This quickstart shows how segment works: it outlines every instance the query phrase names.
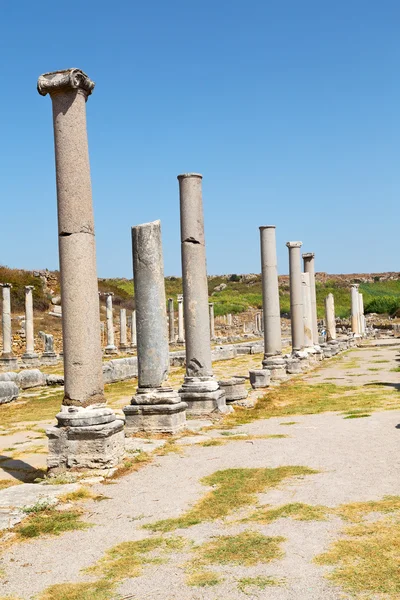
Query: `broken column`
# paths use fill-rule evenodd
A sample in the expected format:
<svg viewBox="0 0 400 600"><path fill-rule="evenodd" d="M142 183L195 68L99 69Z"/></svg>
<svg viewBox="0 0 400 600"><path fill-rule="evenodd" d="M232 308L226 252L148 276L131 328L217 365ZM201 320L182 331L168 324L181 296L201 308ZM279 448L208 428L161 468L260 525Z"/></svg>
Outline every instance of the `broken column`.
<svg viewBox="0 0 400 600"><path fill-rule="evenodd" d="M117 354L117 349L115 345L114 335L113 316L113 307L112 298L115 293L109 292L104 294L106 298L106 321L107 341L107 345L105 348L105 354Z"/></svg>
<svg viewBox="0 0 400 600"><path fill-rule="evenodd" d="M214 307L214 303L209 303L209 310L210 330L210 339L213 340L215 339L215 326Z"/></svg>
<svg viewBox="0 0 400 600"><path fill-rule="evenodd" d="M179 391L181 397L188 405L188 412L197 414L211 412L218 409L222 411L226 410L225 396L213 375L211 357L210 330L208 309L208 284L207 279L202 194L202 175L190 173L178 176L180 196L181 244L183 290L184 294L184 313L186 344L186 374L183 385Z"/></svg>
<svg viewBox="0 0 400 600"><path fill-rule="evenodd" d="M331 292L325 299L325 313L326 329L327 341L336 340L336 324L335 317L334 296Z"/></svg>
<svg viewBox="0 0 400 600"><path fill-rule="evenodd" d="M318 329L317 306L316 292L315 273L315 253L305 253L302 255L304 268L304 272L309 274L311 302L312 331L313 345L318 345L319 341Z"/></svg>
<svg viewBox="0 0 400 600"><path fill-rule="evenodd" d="M169 387L163 387L163 382L167 379L169 368L169 352L161 235L161 226L160 221L142 224L132 228L132 242L137 328L138 386L135 396L131 399L131 404L123 409L126 417L126 429L128 433L134 433L139 431L175 433L185 427L186 419L185 410L187 406L181 399L178 393Z"/></svg>
<svg viewBox="0 0 400 600"><path fill-rule="evenodd" d="M26 346L26 350L22 357L24 363L30 366L35 366L39 365L39 359L38 354L35 353L34 348L34 330L33 307L33 298L32 291L35 286L25 286L25 324Z"/></svg>
<svg viewBox="0 0 400 600"><path fill-rule="evenodd" d="M95 84L78 68L44 74L38 78L38 90L41 95L49 94L52 100L56 163L61 291L63 306L62 315L64 371L64 397L61 411L57 416L58 425L47 430L49 441L48 467L52 469L79 468L107 468L115 466L122 457L124 446L123 421L116 418L112 409L106 407L103 381L98 292L93 212L86 123L86 101Z"/></svg>
<svg viewBox="0 0 400 600"><path fill-rule="evenodd" d="M120 312L120 342L119 347L120 351L124 352L128 349L127 336L127 328L126 309L121 307Z"/></svg>
<svg viewBox="0 0 400 600"><path fill-rule="evenodd" d="M309 348L313 347L313 333L312 329L313 325L312 313L312 309L311 290L309 273L301 273L302 287L303 311L304 337L304 347Z"/></svg>
<svg viewBox="0 0 400 600"><path fill-rule="evenodd" d="M173 298L169 298L168 301L168 307L169 329L169 342L172 344L176 343L175 342L175 334L174 313L174 303Z"/></svg>
<svg viewBox="0 0 400 600"><path fill-rule="evenodd" d="M303 310L301 271L300 258L302 242L294 241L286 244L289 250L289 264L290 286L290 310L291 322L292 344L292 351L300 351L304 346L304 333Z"/></svg>
<svg viewBox="0 0 400 600"><path fill-rule="evenodd" d="M264 335L264 357L262 363L265 368L270 370L272 380L282 379L286 377L286 371L285 362L282 356L281 327L279 289L278 279L275 226L260 226L260 233L261 264L262 280L262 288Z"/></svg>
<svg viewBox="0 0 400 600"><path fill-rule="evenodd" d="M39 334L43 341L44 345L44 349L42 354L40 358L40 363L44 365L54 365L58 363L58 357L54 350L54 335L46 333L42 331L39 331Z"/></svg>
<svg viewBox="0 0 400 600"><path fill-rule="evenodd" d="M133 348L137 346L137 337L136 318L136 310L134 310L133 312L132 310L131 321L131 347Z"/></svg>
<svg viewBox="0 0 400 600"><path fill-rule="evenodd" d="M182 345L185 341L184 334L184 324L183 303L183 296L184 295L180 294L177 296L178 308L178 337L177 342Z"/></svg>
<svg viewBox="0 0 400 600"><path fill-rule="evenodd" d="M13 355L12 346L12 335L11 312L11 297L10 293L12 286L10 283L1 283L2 291L2 318L3 340L3 350L0 359L0 365L3 370L11 370L17 368L17 357Z"/></svg>
<svg viewBox="0 0 400 600"><path fill-rule="evenodd" d="M358 292L359 284L353 283L355 284L351 284L351 329L354 334L360 334L359 317L359 294Z"/></svg>

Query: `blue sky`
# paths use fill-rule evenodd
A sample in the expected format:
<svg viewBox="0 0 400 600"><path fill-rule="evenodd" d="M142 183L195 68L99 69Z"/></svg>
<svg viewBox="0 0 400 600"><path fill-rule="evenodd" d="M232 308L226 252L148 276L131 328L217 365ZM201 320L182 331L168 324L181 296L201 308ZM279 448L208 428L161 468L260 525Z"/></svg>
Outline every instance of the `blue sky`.
<svg viewBox="0 0 400 600"><path fill-rule="evenodd" d="M202 173L209 274L259 272L259 225L277 225L279 272L288 272L286 240L303 240L304 250L316 252L316 270L334 273L400 270L398 259L400 168L400 79L400 4L395 0L337 0L329 3L318 0L216 0L80 1L13 1L3 2L0 29L2 92L0 100L2 119L1 151L2 223L0 241L0 264L22 268L58 268L54 156L50 98L37 95L36 78L43 72L72 67L84 69L97 85L87 104L89 140L97 243L98 275L132 277L130 226L160 218L162 222L165 274L180 275L179 204L177 174L190 171Z"/></svg>

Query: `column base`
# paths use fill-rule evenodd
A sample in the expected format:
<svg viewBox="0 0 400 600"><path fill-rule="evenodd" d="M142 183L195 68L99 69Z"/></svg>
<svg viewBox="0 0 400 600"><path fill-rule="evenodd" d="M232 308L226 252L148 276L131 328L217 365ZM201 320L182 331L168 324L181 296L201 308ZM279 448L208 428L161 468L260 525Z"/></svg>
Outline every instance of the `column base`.
<svg viewBox="0 0 400 600"><path fill-rule="evenodd" d="M213 412L219 412L224 413L233 411L232 407L226 407L225 392L220 389L216 380L212 377L185 377L184 383L179 391L179 395L182 401L188 404L187 414L194 415L200 415L209 414Z"/></svg>
<svg viewBox="0 0 400 600"><path fill-rule="evenodd" d="M49 472L60 472L69 469L107 469L117 466L124 456L124 423L122 419L117 419L112 410L104 407L90 407L86 408L68 407L62 407L61 411L57 416L58 425L47 429L46 434L49 440L49 455L47 461Z"/></svg>
<svg viewBox="0 0 400 600"><path fill-rule="evenodd" d="M114 355L118 354L118 351L116 347L117 346L113 346L109 345L111 346L106 346L104 352L108 355Z"/></svg>
<svg viewBox="0 0 400 600"><path fill-rule="evenodd" d="M131 401L131 405L126 406L123 410L126 418L126 431L127 435L133 434L138 432L159 433L169 433L174 434L185 428L186 424L186 410L187 406L180 398L177 392L170 387L161 388L138 388L136 394Z"/></svg>
<svg viewBox="0 0 400 600"><path fill-rule="evenodd" d="M29 354L25 353L21 358L24 364L28 366L39 366L40 364L40 360L38 354L33 353Z"/></svg>
<svg viewBox="0 0 400 600"><path fill-rule="evenodd" d="M280 356L264 356L262 363L263 368L269 370L270 374L271 381L282 381L287 379L286 366L286 361Z"/></svg>
<svg viewBox="0 0 400 600"><path fill-rule="evenodd" d="M119 351L125 353L129 350L129 346L126 344L120 344L119 347Z"/></svg>
<svg viewBox="0 0 400 600"><path fill-rule="evenodd" d="M5 371L9 371L14 370L18 368L18 358L12 355L10 356L2 355L0 358L0 370Z"/></svg>
<svg viewBox="0 0 400 600"><path fill-rule="evenodd" d="M288 358L285 360L286 364L286 370L288 374L298 374L302 373L302 367L299 359L295 358Z"/></svg>
<svg viewBox="0 0 400 600"><path fill-rule="evenodd" d="M248 391L246 387L246 377L232 377L231 379L218 381L218 384L225 394L226 403L229 403L247 398L248 394Z"/></svg>
<svg viewBox="0 0 400 600"><path fill-rule="evenodd" d="M40 363L44 365L54 365L58 364L59 360L59 358L57 354L53 352L46 352L41 355L40 359Z"/></svg>
<svg viewBox="0 0 400 600"><path fill-rule="evenodd" d="M271 378L269 369L259 369L257 370L249 370L250 383L253 389L260 389L264 388L269 387Z"/></svg>

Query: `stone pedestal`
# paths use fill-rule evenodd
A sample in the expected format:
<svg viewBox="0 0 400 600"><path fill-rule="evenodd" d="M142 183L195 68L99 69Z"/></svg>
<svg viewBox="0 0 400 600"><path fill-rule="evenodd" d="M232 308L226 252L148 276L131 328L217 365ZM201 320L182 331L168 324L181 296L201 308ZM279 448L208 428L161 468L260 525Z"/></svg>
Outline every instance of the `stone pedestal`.
<svg viewBox="0 0 400 600"><path fill-rule="evenodd" d="M170 388L162 387L163 382L167 379L169 368L169 350L167 328L167 322L160 221L140 225L132 228L132 241L137 332L138 380L137 391L130 404L123 409L126 417L126 433L131 434L139 431L175 433L184 428L186 420L185 411L187 405L182 401L177 392Z"/></svg>
<svg viewBox="0 0 400 600"><path fill-rule="evenodd" d="M184 335L184 325L183 304L183 295L179 295L177 296L178 308L178 337L177 342L180 344L184 344L185 340Z"/></svg>
<svg viewBox="0 0 400 600"><path fill-rule="evenodd" d="M127 328L126 309L122 308L120 310L120 342L119 347L120 351L125 352L126 352L128 348L127 337Z"/></svg>
<svg viewBox="0 0 400 600"><path fill-rule="evenodd" d="M248 392L246 385L246 377L233 377L226 380L220 380L218 383L221 389L224 391L225 395L226 403L230 403L247 398Z"/></svg>
<svg viewBox="0 0 400 600"><path fill-rule="evenodd" d="M32 294L33 286L25 286L25 323L26 345L26 350L22 357L22 361L29 366L38 366L40 363L38 355L34 351L34 332L33 309L33 298Z"/></svg>
<svg viewBox="0 0 400 600"><path fill-rule="evenodd" d="M250 383L253 389L267 388L270 384L270 371L267 369L261 369L259 370L249 370Z"/></svg>
<svg viewBox="0 0 400 600"><path fill-rule="evenodd" d="M62 410L57 416L58 426L48 428L49 448L48 467L53 470L62 470L68 468L107 468L115 466L122 457L124 449L123 438L123 422L117 419L111 409L106 409L104 393L97 276L93 212L86 124L86 102L95 85L86 74L76 68L42 75L38 81L38 90L41 95L50 94L52 102L56 161L59 247L62 308L64 376L65 380Z"/></svg>
<svg viewBox="0 0 400 600"><path fill-rule="evenodd" d="M107 345L105 349L105 353L109 355L113 355L118 353L117 349L115 345L114 336L113 315L113 311L112 298L114 294L111 292L107 292L109 293L105 293L106 299L106 321L107 341Z"/></svg>
<svg viewBox="0 0 400 600"><path fill-rule="evenodd" d="M304 253L302 256L303 260L304 272L309 275L310 294L311 309L312 329L312 339L314 345L318 345L318 340L319 336L318 331L317 306L316 292L315 275L315 253Z"/></svg>
<svg viewBox="0 0 400 600"><path fill-rule="evenodd" d="M334 297L331 292L325 299L325 313L326 329L327 341L336 340L336 325L335 316Z"/></svg>
<svg viewBox="0 0 400 600"><path fill-rule="evenodd" d="M183 385L179 391L181 397L188 405L188 413L197 414L201 412L210 412L214 410L225 411L226 407L224 394L214 377L212 372L207 278L202 195L202 176L197 174L178 175L180 199L181 245L185 332L186 364L186 373Z"/></svg>
<svg viewBox="0 0 400 600"><path fill-rule="evenodd" d="M304 334L303 311L302 286L301 280L300 249L303 242L287 242L286 246L289 248L289 265L290 287L290 310L291 322L292 344L292 351L301 350L304 346Z"/></svg>
<svg viewBox="0 0 400 600"><path fill-rule="evenodd" d="M286 361L280 356L273 356L265 358L262 362L263 368L269 370L271 379L272 382L276 381L278 382L287 379L287 374Z"/></svg>
<svg viewBox="0 0 400 600"><path fill-rule="evenodd" d="M12 370L17 368L17 357L15 357L12 351L12 337L11 314L11 301L10 292L12 285L8 283L1 283L2 291L2 300L3 304L2 317L3 339L3 351L0 357L0 370Z"/></svg>

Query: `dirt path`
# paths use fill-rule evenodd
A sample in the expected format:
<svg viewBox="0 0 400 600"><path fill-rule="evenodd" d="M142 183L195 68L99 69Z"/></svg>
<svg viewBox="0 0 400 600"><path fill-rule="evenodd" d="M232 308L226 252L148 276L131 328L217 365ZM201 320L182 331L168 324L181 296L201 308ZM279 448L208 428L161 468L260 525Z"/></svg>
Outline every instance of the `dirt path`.
<svg viewBox="0 0 400 600"><path fill-rule="evenodd" d="M368 418L345 419L343 414L333 413L264 419L236 427L233 432L247 434L246 439L230 441L223 429L204 430L200 435L186 437L179 452L160 456L137 472L117 480L114 485L95 485L92 490L109 498L102 502L87 501L84 505L84 520L94 525L86 530L69 532L57 537L45 537L13 545L2 555L3 576L0 585L0 597L10 595L23 599L35 598L53 584L97 581L100 576L85 574L82 570L98 562L107 550L120 543L158 536L142 526L158 520L179 517L216 487L204 486L199 480L220 470L270 468L300 466L315 470L314 474L287 478L275 487L258 494L255 500L222 518L212 521L205 520L193 526L164 534L165 539L180 535L187 542L181 549L162 554L164 562L145 565L140 576L123 579L106 595L68 595L61 590L45 599L66 600L77 598L134 598L138 600L218 600L245 600L249 598L268 600L340 600L344 597L355 598L352 594L343 596L343 590L326 579L327 568L313 563L314 557L325 551L341 534L343 523L336 515L328 515L326 520L303 521L283 517L266 524L242 521L261 506L277 507L291 503L322 505L330 509L349 502L379 500L386 495L400 495L399 459L400 409L372 413ZM199 566L195 548L217 536L234 536L245 531L257 532L269 537L282 536L282 557L269 562L246 566L239 556L239 564L211 564L205 568L221 578L221 583L200 587L187 585L188 574ZM337 359L327 361L316 371L304 378L311 387L322 382L355 386L362 395L370 382L383 383L395 390L398 384L399 347L382 346L356 349ZM266 577L271 577L273 585L266 585ZM208 445L215 439L223 445Z"/></svg>

